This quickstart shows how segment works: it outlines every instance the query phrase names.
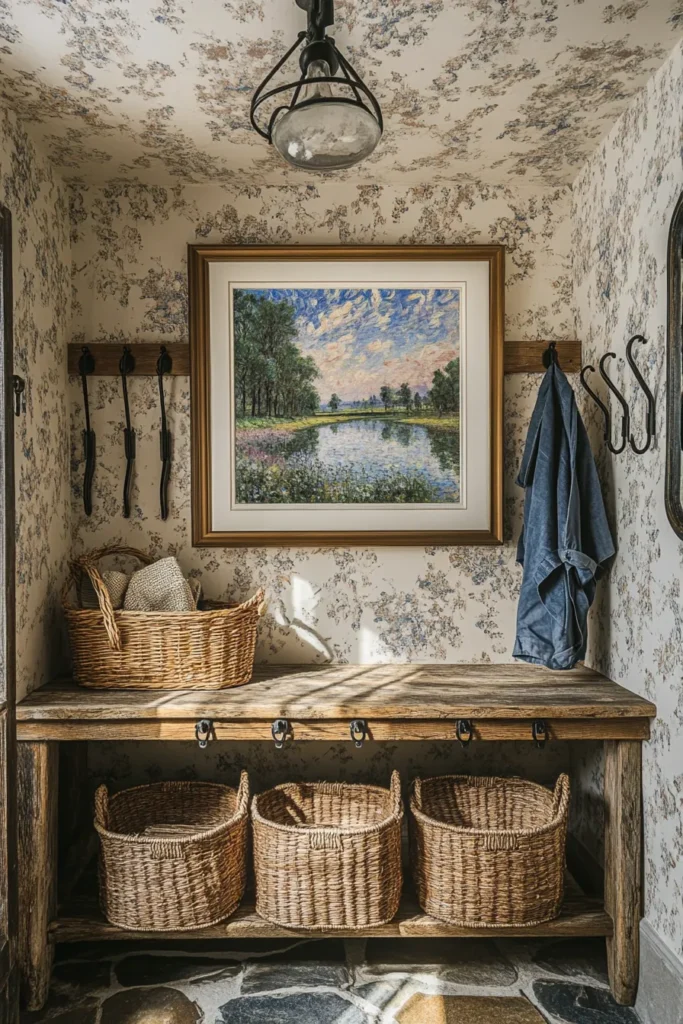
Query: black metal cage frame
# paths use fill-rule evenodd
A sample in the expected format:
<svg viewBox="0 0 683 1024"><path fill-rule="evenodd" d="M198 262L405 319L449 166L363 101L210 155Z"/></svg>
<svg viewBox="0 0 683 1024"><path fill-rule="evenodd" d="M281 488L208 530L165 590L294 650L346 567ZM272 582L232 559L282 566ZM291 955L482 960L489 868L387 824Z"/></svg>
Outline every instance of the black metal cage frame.
<svg viewBox="0 0 683 1024"><path fill-rule="evenodd" d="M308 30L299 32L297 39L259 85L253 94L250 111L250 121L255 131L270 143L276 120L281 113L324 103L344 103L364 109L374 117L383 133L383 120L380 106L376 98L344 55L339 51L333 38L326 35L325 29L334 22L333 0L296 0L297 4L308 11ZM298 80L268 89L269 84L302 43L306 43L300 57L301 74ZM302 90L307 86L326 83L349 90L347 95L336 95L331 99L320 97L300 99ZM272 112L265 127L258 123L257 114L261 106L269 100L290 91L292 95L290 102L278 105ZM314 60L325 60L332 71L331 75L307 79L309 67ZM339 68L343 74L336 75Z"/></svg>

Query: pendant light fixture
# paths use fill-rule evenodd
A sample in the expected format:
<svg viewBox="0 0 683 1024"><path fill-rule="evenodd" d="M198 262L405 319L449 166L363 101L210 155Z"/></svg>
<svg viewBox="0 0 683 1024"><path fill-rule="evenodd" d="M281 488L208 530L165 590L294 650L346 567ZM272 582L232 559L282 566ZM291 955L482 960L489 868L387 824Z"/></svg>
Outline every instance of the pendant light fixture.
<svg viewBox="0 0 683 1024"><path fill-rule="evenodd" d="M326 29L334 23L334 0L296 0L297 5L308 13L308 31L300 32L295 42L257 88L252 99L250 117L253 126L292 166L319 171L343 169L358 163L373 152L382 134L383 122L380 106L372 93L337 47L333 38L327 36ZM301 75L296 82L267 88L272 79L284 66L297 48L303 44L299 60ZM267 106L271 111L266 125L262 105L277 97L290 100L283 104Z"/></svg>

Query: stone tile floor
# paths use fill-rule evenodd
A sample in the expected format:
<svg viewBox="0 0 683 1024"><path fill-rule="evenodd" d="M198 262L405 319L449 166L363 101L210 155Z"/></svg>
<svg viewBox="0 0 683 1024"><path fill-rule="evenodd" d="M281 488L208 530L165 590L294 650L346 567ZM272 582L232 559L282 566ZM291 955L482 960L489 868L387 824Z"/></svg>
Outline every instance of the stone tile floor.
<svg viewBox="0 0 683 1024"><path fill-rule="evenodd" d="M412 940L376 939L191 943L82 944L59 947L48 1004L43 1011L22 1014L22 1024L247 1024L536 1024L639 1024L635 1011L614 1004L607 985L603 940L498 940L482 939L459 940L433 939Z"/></svg>

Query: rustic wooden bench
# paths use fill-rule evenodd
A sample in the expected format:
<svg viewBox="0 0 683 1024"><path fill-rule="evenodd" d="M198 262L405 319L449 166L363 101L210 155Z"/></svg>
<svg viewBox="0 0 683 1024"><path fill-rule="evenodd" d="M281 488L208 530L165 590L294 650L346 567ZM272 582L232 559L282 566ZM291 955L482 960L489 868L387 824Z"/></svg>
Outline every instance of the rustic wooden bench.
<svg viewBox="0 0 683 1024"><path fill-rule="evenodd" d="M20 960L27 1005L38 1009L47 997L54 942L150 938L149 934L125 931L106 922L94 901L57 906L57 842L58 744L71 741L126 740L255 740L289 742L317 740L360 742L438 740L555 742L560 741L604 741L605 862L604 897L587 894L569 877L563 911L557 919L530 929L456 928L424 915L409 894L393 922L362 934L404 936L605 936L611 987L618 1003L634 1003L638 976L641 899L641 742L648 739L655 705L585 667L560 674L524 665L475 665L384 665L282 666L257 669L250 685L221 691L88 690L67 682L51 684L32 693L17 706L19 753ZM302 934L273 926L258 917L247 900L232 918L217 926L181 935L154 933L160 939L275 937Z"/></svg>

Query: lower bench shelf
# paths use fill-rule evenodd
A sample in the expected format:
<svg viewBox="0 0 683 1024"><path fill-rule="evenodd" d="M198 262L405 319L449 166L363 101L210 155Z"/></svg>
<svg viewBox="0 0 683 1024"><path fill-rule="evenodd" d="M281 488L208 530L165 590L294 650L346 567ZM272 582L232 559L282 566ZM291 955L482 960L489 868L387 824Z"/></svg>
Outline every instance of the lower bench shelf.
<svg viewBox="0 0 683 1024"><path fill-rule="evenodd" d="M585 895L572 877L568 874L563 909L558 918L537 926L508 928L495 927L479 928L453 926L424 914L411 893L404 896L397 916L390 923L362 930L338 930L327 932L288 929L271 924L256 914L253 899L248 896L230 919L217 925L189 932L145 932L131 931L112 925L105 920L96 904L92 902L77 903L63 910L49 928L50 939L54 942L157 939L161 941L177 939L182 941L211 939L300 937L313 938L366 936L371 937L496 937L515 936L564 937L568 936L601 937L611 936L613 932L612 921L601 899Z"/></svg>
<svg viewBox="0 0 683 1024"><path fill-rule="evenodd" d="M257 916L249 897L233 917L221 925L189 933L136 933L113 927L102 918L91 889L76 890L81 851L57 867L57 806L59 752L73 758L74 772L67 769L63 800L69 809L66 843L87 832L93 811L82 804L88 785L84 754L85 740L193 740L200 721L210 719L215 741L238 739L272 742L273 720L287 718L293 742L316 740L351 743L350 722L363 718L367 727L367 742L441 739L456 742L456 721L469 720L474 741L532 741L533 722L543 720L550 742L604 742L605 900L585 895L572 883L558 919L530 929L464 929L451 927L424 915L408 892L395 920L365 935L425 937L474 936L605 937L611 993L619 1004L634 1005L639 971L639 924L641 913L642 742L648 738L655 705L584 666L561 674L529 665L332 665L318 666L265 666L256 670L250 685L221 691L90 690L65 683L40 688L17 706L19 834L19 964L27 1009L40 1010L47 999L54 942L102 940L324 937L322 933L275 928ZM592 893L595 881L574 865L578 877ZM63 898L54 921L55 895L60 888Z"/></svg>

